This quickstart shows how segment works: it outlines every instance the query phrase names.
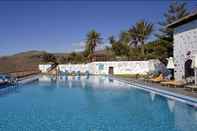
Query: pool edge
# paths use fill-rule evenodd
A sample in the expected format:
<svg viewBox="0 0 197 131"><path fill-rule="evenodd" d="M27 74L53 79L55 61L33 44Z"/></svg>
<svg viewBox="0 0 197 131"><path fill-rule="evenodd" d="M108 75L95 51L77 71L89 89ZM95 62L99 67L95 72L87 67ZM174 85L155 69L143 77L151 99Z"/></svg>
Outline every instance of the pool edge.
<svg viewBox="0 0 197 131"><path fill-rule="evenodd" d="M191 97L192 96L188 96L181 94L175 93L168 91L160 89L156 88L158 89L142 84L140 84L134 81L129 81L119 78L111 76L110 77L110 78L126 83L133 86L135 88L142 89L149 92L154 92L159 95L172 99L174 99L181 102L194 106L197 108L197 98Z"/></svg>

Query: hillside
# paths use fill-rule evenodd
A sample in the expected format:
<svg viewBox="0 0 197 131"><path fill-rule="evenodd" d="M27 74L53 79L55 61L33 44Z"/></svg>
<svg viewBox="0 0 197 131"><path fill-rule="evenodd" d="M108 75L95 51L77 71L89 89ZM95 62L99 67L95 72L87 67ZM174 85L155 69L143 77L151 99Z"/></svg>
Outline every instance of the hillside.
<svg viewBox="0 0 197 131"><path fill-rule="evenodd" d="M29 52L24 52L20 53L10 56L6 56L0 57L0 72L10 72L31 70L37 70L38 68L38 64L43 62L41 56L44 52L42 51L27 51Z"/></svg>
<svg viewBox="0 0 197 131"><path fill-rule="evenodd" d="M5 73L21 71L38 70L38 64L43 63L44 63L43 58L42 58L44 53L48 53L44 51L28 51L26 52L22 52L14 55L8 56L6 56L0 57L0 74L1 72ZM54 56L58 59L63 56L67 56L70 54L68 53L53 53ZM95 51L96 54L102 53L106 53L106 51L102 50L98 50L100 51ZM80 54L83 52L77 52Z"/></svg>

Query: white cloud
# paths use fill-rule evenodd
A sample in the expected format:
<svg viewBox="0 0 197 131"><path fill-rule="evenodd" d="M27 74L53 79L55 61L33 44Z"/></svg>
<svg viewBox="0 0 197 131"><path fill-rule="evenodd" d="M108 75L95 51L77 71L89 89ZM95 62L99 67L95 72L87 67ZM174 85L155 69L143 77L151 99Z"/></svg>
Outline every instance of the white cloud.
<svg viewBox="0 0 197 131"><path fill-rule="evenodd" d="M78 42L71 44L72 48L71 46L72 50L72 51L79 52L84 50L85 48L85 42L83 41L79 41L81 42Z"/></svg>

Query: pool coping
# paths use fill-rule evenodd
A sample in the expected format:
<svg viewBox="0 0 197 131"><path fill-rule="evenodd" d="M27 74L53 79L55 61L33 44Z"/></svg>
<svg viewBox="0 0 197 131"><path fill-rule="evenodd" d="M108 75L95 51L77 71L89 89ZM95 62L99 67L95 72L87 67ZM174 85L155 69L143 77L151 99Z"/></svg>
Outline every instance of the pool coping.
<svg viewBox="0 0 197 131"><path fill-rule="evenodd" d="M130 85L132 85L132 87L144 90L150 92L152 92L161 96L167 97L167 98L179 101L183 103L185 103L193 106L197 108L197 98L191 97L192 96L188 96L181 94L175 93L168 91L156 88L153 88L153 87L142 84L136 83L138 82L125 80L124 79L111 76L109 77L115 80L119 80L118 81L126 83Z"/></svg>

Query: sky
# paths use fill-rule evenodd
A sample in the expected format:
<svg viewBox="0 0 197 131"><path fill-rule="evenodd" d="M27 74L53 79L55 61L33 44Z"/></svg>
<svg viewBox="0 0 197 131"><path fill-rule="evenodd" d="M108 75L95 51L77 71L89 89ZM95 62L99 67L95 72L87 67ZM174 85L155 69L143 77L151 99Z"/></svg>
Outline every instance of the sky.
<svg viewBox="0 0 197 131"><path fill-rule="evenodd" d="M108 44L107 40L109 36L113 35L118 37L119 33L126 30L138 21L144 19L155 24L155 28L157 28L157 23L163 19L163 14L167 9L171 1L165 0L149 0L151 1L143 0L125 0L121 1L115 0L107 0L95 1L85 0L87 1L77 0L72 1L70 0L55 0L57 1L49 0L26 0L28 1L22 0L18 1L10 0L6 1L2 0L0 2L0 56L13 54L30 50L44 50L50 52L67 52L78 51L82 49L85 41L87 32L94 29L98 32L100 32L103 39L103 43ZM184 2L186 2L189 10L194 10L197 6L197 1L193 0L188 0Z"/></svg>

